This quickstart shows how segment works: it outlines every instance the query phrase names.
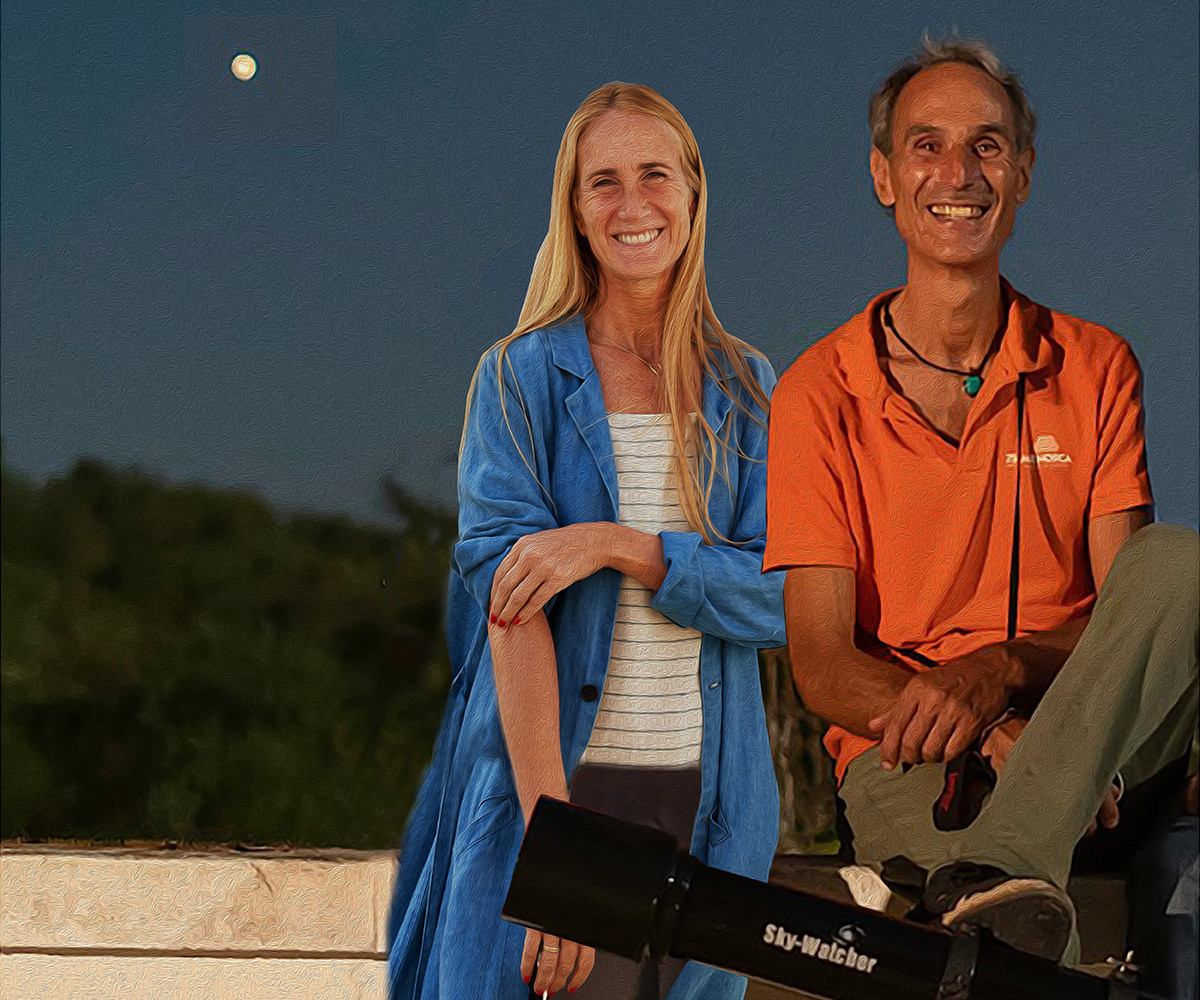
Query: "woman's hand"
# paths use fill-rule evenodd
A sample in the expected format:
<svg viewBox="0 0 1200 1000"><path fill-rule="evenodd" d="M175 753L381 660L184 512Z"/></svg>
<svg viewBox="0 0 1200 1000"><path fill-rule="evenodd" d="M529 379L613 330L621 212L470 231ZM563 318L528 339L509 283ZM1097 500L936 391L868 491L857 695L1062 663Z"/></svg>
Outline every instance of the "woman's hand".
<svg viewBox="0 0 1200 1000"><path fill-rule="evenodd" d="M611 543L616 525L603 522L589 522L536 532L522 536L499 564L493 579L488 617L492 624L505 627L527 621L554 596L572 584L609 565Z"/></svg>
<svg viewBox="0 0 1200 1000"><path fill-rule="evenodd" d="M592 970L595 960L595 950L529 928L527 932L521 960L521 977L528 984L541 948L541 961L537 963L537 975L533 985L534 990L539 996L545 992L554 994L566 986L573 992L581 986Z"/></svg>

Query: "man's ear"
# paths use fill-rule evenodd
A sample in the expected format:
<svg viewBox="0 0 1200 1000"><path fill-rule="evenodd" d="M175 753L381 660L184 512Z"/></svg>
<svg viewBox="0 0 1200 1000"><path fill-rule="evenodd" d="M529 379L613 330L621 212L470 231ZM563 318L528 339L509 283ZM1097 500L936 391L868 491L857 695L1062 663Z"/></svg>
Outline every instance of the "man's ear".
<svg viewBox="0 0 1200 1000"><path fill-rule="evenodd" d="M876 195L883 206L890 207L895 205L896 199L890 175L890 166L887 156L876 147L872 147L870 158L870 170Z"/></svg>
<svg viewBox="0 0 1200 1000"><path fill-rule="evenodd" d="M1031 194L1032 182L1032 171L1036 156L1034 149L1030 147L1020 154L1017 161L1018 178L1017 195L1018 203L1023 204L1028 200Z"/></svg>

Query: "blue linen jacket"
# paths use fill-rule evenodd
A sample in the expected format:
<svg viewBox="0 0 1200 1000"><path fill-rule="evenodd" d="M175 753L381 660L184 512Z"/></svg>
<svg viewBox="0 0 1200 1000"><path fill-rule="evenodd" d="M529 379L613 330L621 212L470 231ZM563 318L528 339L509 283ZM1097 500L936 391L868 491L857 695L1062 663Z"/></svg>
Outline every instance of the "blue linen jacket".
<svg viewBox="0 0 1200 1000"><path fill-rule="evenodd" d="M617 520L618 484L604 402L580 317L555 328L533 331L510 344L505 367L504 417L493 349L480 365L459 464L459 539L453 552L446 627L453 679L433 758L407 826L389 924L389 996L395 1000L474 997L525 1000L529 991L518 974L525 929L499 916L524 828L499 718L487 632L487 612L494 570L519 536L572 523ZM729 487L717 476L709 505L712 523L735 544L704 545L696 532L661 532L666 577L650 603L673 622L701 631L700 673L703 713L700 802L690 852L709 865L762 880L767 877L778 836L778 795L767 736L755 648L783 644L782 573L760 573L765 534L767 428L745 417L706 373L703 389L704 415L721 440L728 424L737 452L728 459ZM582 696L583 688L604 689L622 574L606 568L562 591L545 607L555 644L559 682L561 750L568 781L588 742L599 702ZM689 961L670 993L671 1000L732 1000L744 996L745 978ZM768 394L776 381L768 362L747 358ZM730 371L726 381L736 393L741 389Z"/></svg>

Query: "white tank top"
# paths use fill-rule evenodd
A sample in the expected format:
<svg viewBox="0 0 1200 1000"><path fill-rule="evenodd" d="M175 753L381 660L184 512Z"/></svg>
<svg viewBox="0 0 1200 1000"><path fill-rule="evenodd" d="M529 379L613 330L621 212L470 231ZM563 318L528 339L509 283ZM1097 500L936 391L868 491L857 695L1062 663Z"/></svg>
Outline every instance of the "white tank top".
<svg viewBox="0 0 1200 1000"><path fill-rule="evenodd" d="M608 670L591 737L581 762L662 767L693 764L700 760L702 721L699 667L701 632L679 626L649 606L651 590L627 576L621 586ZM608 414L618 480L620 524L655 534L664 530L691 531L679 504L673 467L674 446L669 419L665 414Z"/></svg>

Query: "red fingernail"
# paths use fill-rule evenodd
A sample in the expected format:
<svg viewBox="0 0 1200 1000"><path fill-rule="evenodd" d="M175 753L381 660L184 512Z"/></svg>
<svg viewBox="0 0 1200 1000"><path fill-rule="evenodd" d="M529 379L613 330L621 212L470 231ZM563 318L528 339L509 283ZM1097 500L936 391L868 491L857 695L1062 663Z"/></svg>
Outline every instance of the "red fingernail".
<svg viewBox="0 0 1200 1000"><path fill-rule="evenodd" d="M529 976L523 974L522 976L523 982L527 983L528 984L530 980Z"/></svg>
<svg viewBox="0 0 1200 1000"><path fill-rule="evenodd" d="M496 616L494 615L490 615L489 620L490 624L496 624L497 620Z"/></svg>
<svg viewBox="0 0 1200 1000"><path fill-rule="evenodd" d="M501 619L499 620L498 620L497 624L502 628L506 627L506 623Z"/></svg>
<svg viewBox="0 0 1200 1000"><path fill-rule="evenodd" d="M513 619L512 623L514 626L520 624L520 619L521 618L517 617Z"/></svg>

